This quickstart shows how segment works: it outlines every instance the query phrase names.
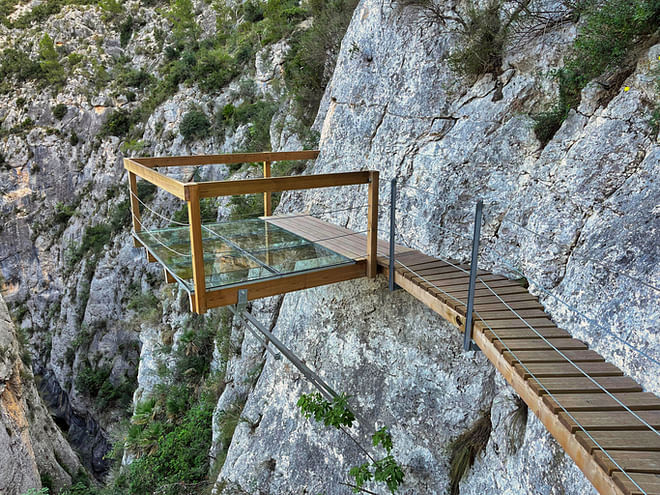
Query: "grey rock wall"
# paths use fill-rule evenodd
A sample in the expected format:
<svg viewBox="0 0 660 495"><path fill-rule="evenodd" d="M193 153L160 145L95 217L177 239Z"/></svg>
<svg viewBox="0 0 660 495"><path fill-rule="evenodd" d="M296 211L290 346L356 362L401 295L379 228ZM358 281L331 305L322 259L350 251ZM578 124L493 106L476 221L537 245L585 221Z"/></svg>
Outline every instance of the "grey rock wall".
<svg viewBox="0 0 660 495"><path fill-rule="evenodd" d="M536 139L530 114L545 109L556 89L545 73L558 64L575 35L575 26L565 25L546 32L530 42L508 47L500 76L487 75L472 83L452 74L445 60L457 43L450 29L432 22L417 9L399 7L389 0L362 0L356 10L316 124L321 131L321 155L309 172L318 173L374 168L381 171L381 203L389 202L388 179L399 178L398 241L434 256L467 260L475 202L482 198L486 204L481 265L514 278L526 276L551 317L640 382L648 390L658 393L658 365L620 342L624 340L656 360L660 359L658 320L658 253L660 148L648 122L651 106L657 99L652 77L660 46L646 52L619 92L609 99L592 86L584 90L582 106L569 117L553 140L543 148ZM396 454L405 464L407 480L402 493L446 493L448 486L448 445L477 419L480 411L490 410L494 430L488 445L460 486L461 493L592 494L594 489L532 414L520 429L514 424L515 394L481 357L462 352L458 333L405 293L388 294L383 282L356 281L285 295L274 332L336 388L349 394L368 425L392 424ZM294 404L310 387L289 364L266 357L265 369L247 400L243 415L261 419L255 429L239 423L219 480L252 493L345 493L348 467L364 462L359 451L340 434L305 421ZM364 209L338 213L331 210L366 205L366 190L355 187L285 195L279 211L307 211L360 232L365 229ZM381 209L380 229L387 228L387 208ZM447 13L454 13L462 7L447 3ZM366 438L362 424L356 434Z"/></svg>
<svg viewBox="0 0 660 495"><path fill-rule="evenodd" d="M80 467L80 462L50 415L48 410L39 396L30 367L25 365L20 358L21 350L18 342L15 328L3 299L0 296L0 446L0 493L8 495L20 495L32 488L42 488L42 477L48 476L52 481L53 488L58 489L71 484L71 473L75 473Z"/></svg>

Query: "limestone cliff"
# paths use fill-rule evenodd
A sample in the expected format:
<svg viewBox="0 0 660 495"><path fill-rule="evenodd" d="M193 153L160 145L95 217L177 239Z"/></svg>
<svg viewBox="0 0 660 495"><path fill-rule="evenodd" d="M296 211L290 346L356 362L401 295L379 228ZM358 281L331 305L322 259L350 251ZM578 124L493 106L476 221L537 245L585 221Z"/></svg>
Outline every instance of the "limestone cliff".
<svg viewBox="0 0 660 495"><path fill-rule="evenodd" d="M3 299L0 297L0 445L0 492L8 495L21 494L32 488L39 488L43 485L58 489L71 484L72 476L81 467L80 462L50 415L39 395L30 366L23 363L21 356L22 351L15 328Z"/></svg>
<svg viewBox="0 0 660 495"><path fill-rule="evenodd" d="M575 24L563 23L540 34L531 41L507 48L500 73L471 80L457 78L446 61L457 36L440 23L430 23L424 11L385 0L362 0L355 13L316 124L321 128L321 155L309 172L319 173L365 169L381 170L381 181L399 178L398 238L401 242L432 255L467 261L474 205L481 197L486 205L481 266L518 278L519 269L555 320L657 394L657 366L616 339L623 339L657 359L660 352L658 325L658 254L660 147L649 122L651 102L658 102L654 80L660 44L643 51L636 66L610 99L596 83L583 91L581 106L570 114L555 137L544 147L534 135L531 116L551 99L546 69L557 66L575 36ZM407 479L402 493L447 493L450 443L485 411L490 411L493 432L484 453L460 484L460 493L593 493L593 488L532 414L518 428L516 396L481 356L461 352L458 333L406 294L389 294L383 281L350 282L284 296L274 331L338 390L346 392L369 423L393 425L396 453L404 462ZM242 413L259 426L238 425L220 478L251 493L346 493L346 467L362 463L361 454L347 438L305 421L294 406L299 395L310 388L290 366L267 355L264 370ZM364 212L359 210L322 215L324 211L365 204L364 191L331 190L288 196L279 211L308 211L357 231L364 230ZM441 9L446 15L460 15L461 7L448 2ZM381 229L387 228L387 211L381 211ZM381 188L381 202L387 202L388 188Z"/></svg>
<svg viewBox="0 0 660 495"><path fill-rule="evenodd" d="M172 2L172 6L190 3L194 40L176 40L178 27L159 2L50 2L47 14L38 2L8 2L12 24L0 22L0 44L27 56L3 51L3 59L25 63L0 83L0 284L34 362L39 391L90 472L102 479L109 467L104 456L128 412L168 382L163 375L176 366L171 352L192 327L184 295L164 286L161 271L132 246L121 157L140 154L177 155L239 151L260 135L276 150L299 149L304 139L282 76L291 40L312 21L294 16L285 34L264 30L254 38L235 36L231 54L239 66L225 67L225 58L205 45L221 28L248 27L243 2ZM482 198L486 205L480 263L488 269L527 281L557 323L588 344L656 394L658 369L621 339L659 360L658 258L660 148L651 115L658 102L656 81L660 46L652 35L635 51L631 65L587 86L555 135L545 144L535 136L533 117L551 107L559 88L549 72L562 65L579 28L564 2L539 2L557 15L544 28L504 46L498 66L477 77L459 77L448 62L462 40L455 19L468 16L470 1L361 0L336 58L327 57L320 71L331 75L314 127L320 134L320 157L305 173L374 169L381 171L381 203L388 204L388 179L399 178L397 241L432 255L467 260L474 204ZM459 333L404 292L389 293L383 279L354 281L255 302L251 311L337 390L345 392L368 424L355 432L369 442L367 427L391 425L395 455L403 462L407 480L400 493L447 493L451 443L481 418L491 417L491 439L460 484L460 493L592 493L592 487L533 416L526 417L515 395L480 354L462 352ZM275 360L237 319L224 327L229 335L217 339L211 369L222 374L209 454L216 492L257 494L346 493L347 468L364 462L358 449L343 436L304 420L294 404L310 385L285 361ZM11 331L4 336L12 358L2 361L3 425L10 427L0 445L11 445L6 490L16 493L39 484L39 474L50 473L57 487L69 480L52 457L72 472L78 467L57 428L31 431L30 411L37 411L39 425L51 425L34 387L23 382ZM278 212L304 211L356 230L364 230L365 191L347 188L284 195ZM154 212L143 215L146 226L167 226L182 206L167 195L147 190L142 198ZM255 176L258 171L220 166L201 171L187 168L176 172L181 179ZM42 71L55 57L68 77L50 71L54 87L26 75L35 60ZM184 135L184 117L193 110L208 118L208 133ZM236 212L236 205L224 200L211 205L221 220ZM238 107L260 115L261 122L236 117ZM384 205L379 226L384 233L389 223ZM215 312L202 321L218 326Z"/></svg>

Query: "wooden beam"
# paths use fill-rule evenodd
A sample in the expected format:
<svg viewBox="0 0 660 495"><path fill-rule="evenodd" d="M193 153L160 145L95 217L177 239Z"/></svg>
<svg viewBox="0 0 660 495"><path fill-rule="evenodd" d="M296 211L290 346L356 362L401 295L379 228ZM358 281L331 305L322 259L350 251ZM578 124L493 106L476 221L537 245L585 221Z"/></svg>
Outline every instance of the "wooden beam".
<svg viewBox="0 0 660 495"><path fill-rule="evenodd" d="M462 325L464 325L464 315L431 294L410 280L406 278L399 272L395 272L395 280L396 284L409 293L452 324L462 330Z"/></svg>
<svg viewBox="0 0 660 495"><path fill-rule="evenodd" d="M166 267L165 269L164 267L164 272L166 283L172 283L176 282L176 280L171 274Z"/></svg>
<svg viewBox="0 0 660 495"><path fill-rule="evenodd" d="M263 192L264 212L264 216L268 217L272 215L272 192ZM263 178L271 178L271 161L267 160L263 162Z"/></svg>
<svg viewBox="0 0 660 495"><path fill-rule="evenodd" d="M378 271L377 249L378 233L378 213L379 191L379 171L371 171L369 174L368 199L367 232L367 277L376 279Z"/></svg>
<svg viewBox="0 0 660 495"><path fill-rule="evenodd" d="M141 232L141 219L140 206L137 197L137 184L136 175L132 172L128 171L129 181L129 190L131 209L133 230L137 233ZM142 243L133 235L134 247L144 247ZM124 158L124 163L127 161Z"/></svg>
<svg viewBox="0 0 660 495"><path fill-rule="evenodd" d="M542 396L537 395L524 379L516 372L514 367L508 362L495 346L484 334L480 329L475 328L473 336L475 342L491 362L545 426L599 492L603 495L623 495L624 493L609 475L607 471L603 469L592 455L562 423L559 418L544 401Z"/></svg>
<svg viewBox="0 0 660 495"><path fill-rule="evenodd" d="M203 245L201 227L200 199L197 185L188 185L185 190L188 203L189 223L192 260L193 276L195 288L195 305L194 309L196 313L201 314L205 313L207 308L206 301L206 294Z"/></svg>
<svg viewBox="0 0 660 495"><path fill-rule="evenodd" d="M364 277L366 272L366 261L361 261L353 264L332 268L328 268L279 278L243 284L223 289L207 291L206 303L208 308L212 308L234 304L238 303L238 290L247 289L247 300L252 300L330 284L357 278Z"/></svg>
<svg viewBox="0 0 660 495"><path fill-rule="evenodd" d="M131 159L124 159L124 168L129 171L142 178L167 191L181 199L185 199L185 190L183 183L172 178L164 176L160 173L138 163Z"/></svg>
<svg viewBox="0 0 660 495"><path fill-rule="evenodd" d="M160 167L195 166L200 165L225 164L248 163L257 163L266 161L303 160L316 159L319 154L319 150L306 150L302 151L270 152L210 155L189 156L167 157L132 158L133 161L149 168Z"/></svg>
<svg viewBox="0 0 660 495"><path fill-rule="evenodd" d="M369 170L361 172L352 172L286 177L277 177L231 181L222 181L199 183L199 197L202 198L235 195L254 194L272 192L341 186L365 184L369 182L370 174Z"/></svg>

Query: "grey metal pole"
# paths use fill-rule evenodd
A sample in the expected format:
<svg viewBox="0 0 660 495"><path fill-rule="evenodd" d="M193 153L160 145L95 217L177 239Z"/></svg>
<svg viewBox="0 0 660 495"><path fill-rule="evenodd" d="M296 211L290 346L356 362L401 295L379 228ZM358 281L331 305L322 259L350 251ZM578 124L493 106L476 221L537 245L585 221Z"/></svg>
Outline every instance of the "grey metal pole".
<svg viewBox="0 0 660 495"><path fill-rule="evenodd" d="M395 247L396 215L396 203L397 179L393 178L390 182L391 187L390 202L390 226L389 249L389 290L394 291L400 288L394 281L395 273Z"/></svg>
<svg viewBox="0 0 660 495"><path fill-rule="evenodd" d="M476 205L475 216L470 273L466 314L464 334L464 350L476 350L480 349L474 343L472 339L473 323L473 319L474 297L478 267L478 252L480 240L480 234L482 218L483 205L483 201L479 200Z"/></svg>

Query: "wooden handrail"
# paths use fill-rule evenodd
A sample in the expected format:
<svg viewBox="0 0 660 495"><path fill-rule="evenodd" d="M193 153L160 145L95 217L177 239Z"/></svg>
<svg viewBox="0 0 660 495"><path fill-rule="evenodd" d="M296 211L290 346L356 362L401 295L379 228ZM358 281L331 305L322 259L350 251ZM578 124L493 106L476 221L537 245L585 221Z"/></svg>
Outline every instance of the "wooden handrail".
<svg viewBox="0 0 660 495"><path fill-rule="evenodd" d="M256 194L285 191L365 184L370 182L371 172L367 171L351 172L311 175L278 177L250 179L233 181L222 181L184 184L186 188L198 186L200 198L204 198L235 195Z"/></svg>
<svg viewBox="0 0 660 495"><path fill-rule="evenodd" d="M169 192L179 198L185 200L186 196L185 188L183 183L175 179L168 177L141 164L132 159L124 159L124 165L125 169L134 174Z"/></svg>
<svg viewBox="0 0 660 495"><path fill-rule="evenodd" d="M315 159L319 151L297 151L195 156L184 157L124 158L124 166L128 173L134 231L140 233L140 207L137 195L137 176L187 202L194 287L193 311L202 314L210 307L226 303L227 294L231 293L231 301L237 297L232 290L207 291L205 280L204 258L201 225L200 199L213 197L252 194L263 194L265 216L272 216L271 194L275 192L367 184L369 185L368 198L369 207L368 214L367 259L365 263L360 263L347 268L336 268L336 272L315 276L308 275L286 278L284 285L270 281L250 286L252 291L259 290L256 294L281 293L326 283L354 278L361 273L373 278L377 276L378 177L378 171L365 171L296 176L271 177L271 165L273 161ZM159 172L154 168L175 166L262 162L264 178L229 181L197 182L184 183ZM148 249L149 260L153 260ZM142 245L136 239L136 246Z"/></svg>
<svg viewBox="0 0 660 495"><path fill-rule="evenodd" d="M134 162L149 168L205 165L218 164L257 163L268 161L272 162L279 161L316 159L320 152L317 150L305 150L303 151L269 152L251 153L245 153L210 155L185 156L173 157L156 157L134 158L130 159Z"/></svg>

